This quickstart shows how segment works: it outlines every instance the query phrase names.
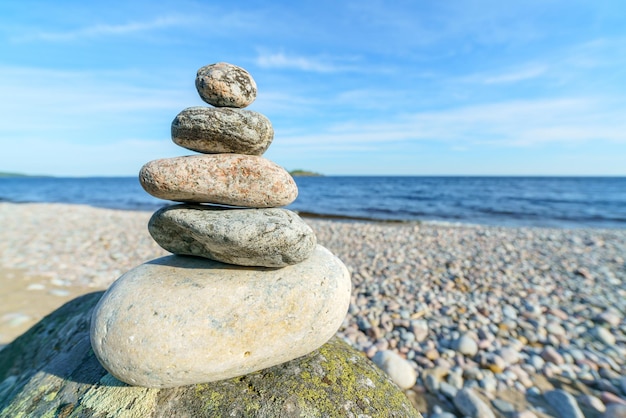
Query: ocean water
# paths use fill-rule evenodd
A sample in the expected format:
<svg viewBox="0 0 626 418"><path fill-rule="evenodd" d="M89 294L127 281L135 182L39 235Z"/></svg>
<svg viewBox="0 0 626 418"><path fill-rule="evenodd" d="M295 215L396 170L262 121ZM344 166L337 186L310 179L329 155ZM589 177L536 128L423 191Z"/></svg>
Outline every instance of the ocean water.
<svg viewBox="0 0 626 418"><path fill-rule="evenodd" d="M480 177L326 176L322 177L295 177L300 192L297 200L287 207L304 215L353 220L407 221L421 221L512 226L528 226L570 228L626 228L626 177ZM23 178L0 178L0 201L17 202L54 202L89 205L108 208L152 211L170 203L150 196L141 188L136 177L110 178L84 178L27 177Z"/></svg>

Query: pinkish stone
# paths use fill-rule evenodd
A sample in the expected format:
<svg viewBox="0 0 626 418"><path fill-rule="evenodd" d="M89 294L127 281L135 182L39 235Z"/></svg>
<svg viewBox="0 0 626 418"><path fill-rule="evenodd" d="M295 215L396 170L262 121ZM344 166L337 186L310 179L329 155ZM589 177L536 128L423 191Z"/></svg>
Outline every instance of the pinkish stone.
<svg viewBox="0 0 626 418"><path fill-rule="evenodd" d="M552 346L548 346L542 351L541 356L545 361L550 362L557 365L560 365L564 363L564 359L560 353L553 347Z"/></svg>
<svg viewBox="0 0 626 418"><path fill-rule="evenodd" d="M277 164L259 156L235 154L208 154L177 157L150 161L141 168L139 178L142 187L150 194L158 198L182 202L211 203L245 207L262 208L286 206L296 199L298 192L297 185L289 173Z"/></svg>

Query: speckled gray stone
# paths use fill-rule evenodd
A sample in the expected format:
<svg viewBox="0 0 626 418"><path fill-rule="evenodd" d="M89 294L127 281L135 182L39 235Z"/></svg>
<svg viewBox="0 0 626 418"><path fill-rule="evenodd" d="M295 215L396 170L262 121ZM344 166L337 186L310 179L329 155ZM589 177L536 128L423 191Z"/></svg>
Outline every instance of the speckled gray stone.
<svg viewBox="0 0 626 418"><path fill-rule="evenodd" d="M258 209L230 209L204 205L173 205L161 209L154 213L149 222L148 229L155 241L164 249L176 254L193 255L232 264L247 266L281 267L301 262L310 256L316 244L316 238L312 229L294 212L280 208Z"/></svg>
<svg viewBox="0 0 626 418"><path fill-rule="evenodd" d="M221 62L202 67L198 70L195 83L198 92L201 98L206 102L217 107L229 107L242 108L247 106L255 100L257 93L257 86L254 80L248 72L243 68L227 63Z"/></svg>
<svg viewBox="0 0 626 418"><path fill-rule="evenodd" d="M273 139L274 133L272 125L268 118L259 113L246 110L228 108L190 107L180 112L173 121L171 127L172 141L178 145L191 150L203 153L235 153L251 155L261 155L267 150Z"/></svg>
<svg viewBox="0 0 626 418"><path fill-rule="evenodd" d="M118 379L132 385L163 388L215 381L243 375L300 357L320 347L334 335L345 317L350 301L351 285L350 274L342 262L324 247L317 246L310 258L301 263L280 269L237 267L197 257L169 256L147 262L127 272L109 288L94 310L90 333L93 350L103 367Z"/></svg>
<svg viewBox="0 0 626 418"><path fill-rule="evenodd" d="M141 168L139 178L142 187L150 194L158 198L175 201L201 203L212 203L236 206L259 208L287 206L296 199L298 192L297 185L289 173L281 167L263 157L237 154L206 154L169 158L150 161Z"/></svg>

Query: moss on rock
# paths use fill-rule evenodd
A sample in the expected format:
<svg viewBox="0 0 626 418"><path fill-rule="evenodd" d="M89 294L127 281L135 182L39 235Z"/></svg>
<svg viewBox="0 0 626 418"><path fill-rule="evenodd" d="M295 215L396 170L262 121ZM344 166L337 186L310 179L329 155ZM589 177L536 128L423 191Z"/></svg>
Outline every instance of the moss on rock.
<svg viewBox="0 0 626 418"><path fill-rule="evenodd" d="M152 389L129 386L115 379L102 368L93 354L89 341L89 322L92 310L103 293L97 292L74 299L48 316L0 352L0 416L23 417L35 416L61 418L80 417L221 417L420 417L403 392L364 356L336 337L317 350L301 358L248 375L218 382L167 389Z"/></svg>

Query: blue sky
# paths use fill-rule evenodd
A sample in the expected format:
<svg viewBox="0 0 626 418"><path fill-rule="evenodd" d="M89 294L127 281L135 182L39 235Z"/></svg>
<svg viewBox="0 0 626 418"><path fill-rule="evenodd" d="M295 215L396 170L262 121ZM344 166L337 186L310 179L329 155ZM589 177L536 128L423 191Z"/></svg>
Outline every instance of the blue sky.
<svg viewBox="0 0 626 418"><path fill-rule="evenodd" d="M258 98L248 109L264 113L274 124L275 138L265 156L288 169L309 169L328 174L458 175L626 175L626 2L616 1L530 0L519 2L483 1L230 1L107 1L0 1L0 171L71 176L104 175L135 176L145 161L193 153L171 143L170 122L184 107L203 105L193 85L199 67L223 60L246 68L258 82Z"/></svg>

